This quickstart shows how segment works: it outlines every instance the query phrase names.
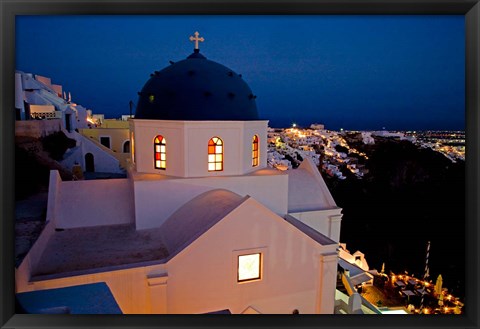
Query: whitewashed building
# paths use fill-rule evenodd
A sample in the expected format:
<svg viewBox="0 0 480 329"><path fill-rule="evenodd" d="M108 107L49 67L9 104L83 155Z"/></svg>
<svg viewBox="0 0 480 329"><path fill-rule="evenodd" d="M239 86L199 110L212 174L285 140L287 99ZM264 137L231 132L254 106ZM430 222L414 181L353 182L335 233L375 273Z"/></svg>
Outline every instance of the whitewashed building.
<svg viewBox="0 0 480 329"><path fill-rule="evenodd" d="M267 121L259 118L253 93L240 75L222 65L205 58L198 50L199 36L195 34L196 47L191 55L153 74L140 92L135 118L130 120L131 156L127 179L119 179L63 182L56 171L51 172L46 227L16 272L16 291L21 292L65 287L98 282L106 282L123 313L206 313L222 311L229 313L303 313L334 314L341 214L315 165L308 157L296 170L282 171L267 167Z"/></svg>

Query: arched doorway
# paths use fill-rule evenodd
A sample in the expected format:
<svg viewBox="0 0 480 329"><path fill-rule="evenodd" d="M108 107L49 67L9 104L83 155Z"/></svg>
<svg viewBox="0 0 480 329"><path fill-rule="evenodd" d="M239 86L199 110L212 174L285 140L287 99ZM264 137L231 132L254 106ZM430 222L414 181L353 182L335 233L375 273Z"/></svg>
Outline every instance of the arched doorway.
<svg viewBox="0 0 480 329"><path fill-rule="evenodd" d="M94 166L94 157L92 153L88 153L86 154L85 155L85 162L86 172L93 172L95 171Z"/></svg>
<svg viewBox="0 0 480 329"><path fill-rule="evenodd" d="M123 147L123 153L130 153L130 141L128 140L124 142Z"/></svg>

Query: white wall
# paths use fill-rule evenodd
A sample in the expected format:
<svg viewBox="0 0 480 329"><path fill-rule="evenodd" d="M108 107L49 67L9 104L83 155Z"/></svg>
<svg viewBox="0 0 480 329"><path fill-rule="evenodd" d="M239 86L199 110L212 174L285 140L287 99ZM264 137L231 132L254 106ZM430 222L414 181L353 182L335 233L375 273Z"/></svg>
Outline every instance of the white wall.
<svg viewBox="0 0 480 329"><path fill-rule="evenodd" d="M332 209L304 212L289 213L295 218L313 228L324 235L337 242L341 241L340 240L341 221L342 217L341 208L336 208Z"/></svg>
<svg viewBox="0 0 480 329"><path fill-rule="evenodd" d="M119 160L109 153L110 151L106 146L103 150L102 146L98 145L82 135L81 145L82 151L82 161L80 162L84 171L86 169L85 158L86 153L92 153L94 156L94 162L95 172L99 172L122 173Z"/></svg>
<svg viewBox="0 0 480 329"><path fill-rule="evenodd" d="M17 292L57 288L95 282L106 282L123 312L128 314L156 312L179 313L204 313L228 308L234 313L241 313L248 307L252 307L262 313L290 313L296 308L302 313L333 313L336 276L336 257L335 252L337 245L321 246L251 198L242 204L166 264L151 265L141 264L134 268L39 281L29 282L28 268L22 268L22 273L17 273ZM262 279L254 282L236 283L237 256L246 252L263 252L263 266ZM165 305L155 305L160 301L164 301ZM43 232L39 241L44 238Z"/></svg>
<svg viewBox="0 0 480 329"><path fill-rule="evenodd" d="M184 204L192 199L196 196L213 188L209 187L179 184L176 180L158 181L134 181L135 214L135 222L137 230L159 227L165 220Z"/></svg>
<svg viewBox="0 0 480 329"><path fill-rule="evenodd" d="M130 125L130 129L134 134L135 162L135 167L138 172L151 173L158 173L166 175L184 177L185 175L185 165L183 160L184 148L184 126L182 122L176 121L148 120L142 120L134 119L129 121ZM166 158L167 164L165 170L157 169L154 168L154 138L158 135L162 135L166 140Z"/></svg>
<svg viewBox="0 0 480 329"><path fill-rule="evenodd" d="M272 314L279 313L291 313L296 308L302 313L315 313L318 306L318 289L322 288L327 295L322 297L332 301L325 301L320 311L333 313L336 270L336 262L329 264L334 265L332 294L322 284L323 277L319 276L321 253L335 253L336 244L324 248L279 217L250 198L228 215L168 263L168 282L167 289L169 313L202 313L228 308L234 313L240 313L250 306L262 313ZM237 255L241 253L260 252L264 253L262 279L258 281L238 283L236 278L237 264ZM332 266L325 270L331 276ZM333 278L325 278L330 285Z"/></svg>
<svg viewBox="0 0 480 329"><path fill-rule="evenodd" d="M176 210L185 203L200 194L206 191L218 188L223 188L234 192L242 196L250 195L267 207L276 213L283 215L287 213L288 187L288 175L279 174L277 175L255 175L222 177L200 178L173 179L153 180L134 180L135 208L136 229L144 229L158 227Z"/></svg>
<svg viewBox="0 0 480 329"><path fill-rule="evenodd" d="M267 135L268 121L254 121L250 122L246 121L244 128L243 137L243 150L242 165L244 173L250 172L267 166L267 148L268 150ZM258 135L259 141L259 165L255 167L252 167L252 143L254 135Z"/></svg>
<svg viewBox="0 0 480 329"><path fill-rule="evenodd" d="M163 271L164 265L155 265L151 266L141 266L134 268L92 274L88 274L62 278L40 281L26 282L17 288L16 292L20 292L59 288L77 285L101 282L105 282L110 289L115 299L123 313L128 314L146 314L152 311L151 299L153 299L147 283L147 278L149 274Z"/></svg>
<svg viewBox="0 0 480 329"><path fill-rule="evenodd" d="M268 175L249 175L243 176L221 177L199 178L193 178L182 180L178 180L179 183L185 183L197 185L208 186L215 188L223 188L234 192L242 196L249 195L277 214L284 216L288 211L287 207L288 203L288 176L280 173L276 174Z"/></svg>
<svg viewBox="0 0 480 329"><path fill-rule="evenodd" d="M130 128L135 134L135 164L137 172L150 173L158 173L171 176L190 177L241 175L266 166L267 152L266 137L267 121L178 121L156 120L143 120L135 119L130 121ZM223 140L224 150L224 162L223 171L213 172L208 172L208 143L211 138L217 136ZM155 169L153 165L154 161L153 142L156 135L162 135L166 140L167 166L166 170ZM259 135L260 166L253 168L251 162L252 140L254 134Z"/></svg>
<svg viewBox="0 0 480 329"><path fill-rule="evenodd" d="M133 200L133 196L128 179L108 179L105 180L67 181L61 182L57 197L56 212L56 226L59 228L68 228L133 223L134 219Z"/></svg>

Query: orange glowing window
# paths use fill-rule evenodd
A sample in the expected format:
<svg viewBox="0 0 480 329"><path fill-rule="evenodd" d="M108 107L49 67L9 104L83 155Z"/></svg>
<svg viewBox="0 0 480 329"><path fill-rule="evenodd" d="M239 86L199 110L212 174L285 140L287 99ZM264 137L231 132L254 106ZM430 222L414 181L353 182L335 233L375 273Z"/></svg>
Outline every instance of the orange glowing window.
<svg viewBox="0 0 480 329"><path fill-rule="evenodd" d="M214 137L209 140L208 147L208 171L222 171L223 169L223 142L220 138L216 137Z"/></svg>
<svg viewBox="0 0 480 329"><path fill-rule="evenodd" d="M255 135L253 136L252 147L252 165L253 167L258 166L259 162L259 140L257 135Z"/></svg>
<svg viewBox="0 0 480 329"><path fill-rule="evenodd" d="M134 134L135 133L131 132L131 154L132 162L135 163L135 153Z"/></svg>
<svg viewBox="0 0 480 329"><path fill-rule="evenodd" d="M242 282L261 279L261 264L262 260L261 253L254 253L256 254L239 255L238 257L237 280L237 282Z"/></svg>
<svg viewBox="0 0 480 329"><path fill-rule="evenodd" d="M156 169L160 169L165 170L166 168L166 141L164 137L160 135L159 135L155 137L154 142L154 166Z"/></svg>

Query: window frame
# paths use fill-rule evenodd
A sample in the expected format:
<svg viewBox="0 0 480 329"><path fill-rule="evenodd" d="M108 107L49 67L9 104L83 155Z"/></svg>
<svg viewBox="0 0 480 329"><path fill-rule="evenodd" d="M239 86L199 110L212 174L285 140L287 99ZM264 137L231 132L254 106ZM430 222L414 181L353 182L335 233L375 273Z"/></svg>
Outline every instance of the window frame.
<svg viewBox="0 0 480 329"><path fill-rule="evenodd" d="M112 150L112 139L110 135L99 135L98 139L100 144L105 147L111 150ZM105 145L102 143L102 139L108 139L108 145L110 146Z"/></svg>
<svg viewBox="0 0 480 329"><path fill-rule="evenodd" d="M207 168L208 172L218 172L224 170L224 154L225 146L223 141L219 136L215 136L210 138L207 145ZM210 169L211 164L213 163L214 169ZM218 152L218 147L222 148L220 152ZM218 165L220 165L220 169L216 169ZM218 157L220 157L221 161L218 161ZM213 156L213 161L211 160L211 156Z"/></svg>
<svg viewBox="0 0 480 329"><path fill-rule="evenodd" d="M252 139L252 167L258 167L259 165L259 138L257 134L255 134Z"/></svg>
<svg viewBox="0 0 480 329"><path fill-rule="evenodd" d="M162 135L156 135L154 138L154 155L153 159L154 165L154 169L162 170L166 170L166 161L167 163L166 154L166 138ZM157 161L161 162L160 163L157 167ZM164 162L163 168L162 165L162 161ZM158 152L157 150L157 145L159 148ZM159 156L158 160L157 158L157 153ZM162 152L162 146L164 147ZM162 160L162 155L164 156ZM157 139L159 140L157 143Z"/></svg>
<svg viewBox="0 0 480 329"><path fill-rule="evenodd" d="M260 281L262 280L263 264L263 257L264 257L262 252L255 252L251 253L246 253L238 254L237 257L237 271L236 269L237 275L237 283L243 283L256 281ZM240 279L240 275L239 271L240 267L240 257L249 256L253 256L255 255L259 255L259 260L258 277L254 277L246 279Z"/></svg>

